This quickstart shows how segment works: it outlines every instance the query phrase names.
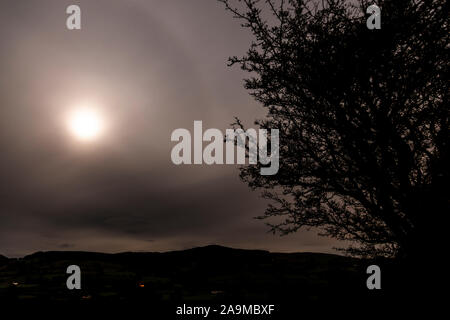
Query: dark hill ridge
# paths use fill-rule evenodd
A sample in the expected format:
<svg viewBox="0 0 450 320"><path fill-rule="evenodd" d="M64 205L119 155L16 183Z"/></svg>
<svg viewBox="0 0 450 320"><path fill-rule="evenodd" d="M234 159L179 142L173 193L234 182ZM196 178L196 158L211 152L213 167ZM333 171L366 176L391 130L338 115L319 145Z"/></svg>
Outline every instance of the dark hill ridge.
<svg viewBox="0 0 450 320"><path fill-rule="evenodd" d="M101 262L135 264L146 264L161 265L175 263L183 265L187 260L191 263L212 264L224 264L228 266L242 266L242 264L252 264L267 263L272 261L300 263L304 266L318 263L318 265L331 263L337 267L346 265L348 267L357 265L358 260L337 255L320 253L274 253L263 250L255 250L237 249L214 245L183 250L164 252L127 252L111 254L105 253L78 251L57 251L37 252L18 260L28 263L55 263L65 261L72 261L74 264L84 262Z"/></svg>
<svg viewBox="0 0 450 320"><path fill-rule="evenodd" d="M38 252L19 259L6 259L6 263L0 264L0 301L71 302L83 303L110 302L143 302L147 304L174 303L193 303L201 301L205 303L236 302L241 304L249 302L266 303L292 303L296 305L300 301L305 304L317 301L335 301L366 298L369 293L365 286L367 261L329 254L313 253L272 253L267 251L235 249L215 245L211 246L162 253L154 252L145 253L133 252L110 254L89 252L65 251ZM81 267L82 274L82 290L71 290L66 289L66 268L73 263Z"/></svg>
<svg viewBox="0 0 450 320"><path fill-rule="evenodd" d="M5 263L9 260L8 258L2 255L0 255L0 264Z"/></svg>

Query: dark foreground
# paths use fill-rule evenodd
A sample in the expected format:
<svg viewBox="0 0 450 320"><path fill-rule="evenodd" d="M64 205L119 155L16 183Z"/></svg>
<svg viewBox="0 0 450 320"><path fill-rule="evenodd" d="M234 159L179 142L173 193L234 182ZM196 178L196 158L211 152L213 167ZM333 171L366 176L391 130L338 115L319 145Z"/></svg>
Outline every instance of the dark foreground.
<svg viewBox="0 0 450 320"><path fill-rule="evenodd" d="M259 315L258 319L292 318L305 312L313 310L316 314L365 309L368 313L390 307L394 304L400 310L405 307L399 300L410 291L404 287L404 279L398 276L399 270L392 262L373 262L334 255L311 253L298 253L286 254L234 249L217 246L209 246L187 250L163 253L132 253L110 254L83 252L39 252L20 259L8 259L0 256L0 305L21 311L20 306L43 306L68 307L77 310L101 307L103 312L117 308L129 308L128 312L145 315L146 319L176 318L181 319L203 319L201 315L185 317L175 315L178 307L210 306L218 311L215 317L221 319L254 319L255 316L220 315L224 305L275 305L273 315ZM368 290L366 286L366 267L374 263L378 263L382 269L382 290ZM68 290L66 286L66 267L74 264L81 268L81 290ZM207 318L215 318L211 313Z"/></svg>

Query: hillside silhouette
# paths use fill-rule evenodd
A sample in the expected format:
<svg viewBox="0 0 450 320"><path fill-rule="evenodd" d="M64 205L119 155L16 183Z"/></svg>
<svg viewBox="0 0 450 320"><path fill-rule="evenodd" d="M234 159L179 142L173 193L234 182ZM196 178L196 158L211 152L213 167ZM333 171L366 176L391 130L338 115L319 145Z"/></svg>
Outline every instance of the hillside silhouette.
<svg viewBox="0 0 450 320"><path fill-rule="evenodd" d="M397 279L394 267L387 261L377 263L383 265L383 290L370 291L366 287L366 269L373 261L320 253L272 253L267 251L235 249L214 245L186 250L161 253L156 252L107 254L103 253L69 251L61 252L39 252L17 259L0 259L0 300L8 304L59 305L75 304L80 307L87 307L103 305L115 306L120 305L142 305L173 313L174 306L183 304L264 303L277 304L279 312L292 313L300 306L302 310L316 305L345 306L349 303L360 305L377 303L381 300L389 302L389 297L396 292L391 280ZM81 290L67 290L66 285L66 268L73 263L81 267Z"/></svg>

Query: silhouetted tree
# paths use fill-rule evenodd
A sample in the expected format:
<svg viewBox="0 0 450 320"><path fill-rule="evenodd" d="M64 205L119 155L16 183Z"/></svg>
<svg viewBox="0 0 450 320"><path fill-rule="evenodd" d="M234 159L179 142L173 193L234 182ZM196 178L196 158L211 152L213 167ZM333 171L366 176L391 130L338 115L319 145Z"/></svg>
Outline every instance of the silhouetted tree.
<svg viewBox="0 0 450 320"><path fill-rule="evenodd" d="M381 12L381 30L368 30L366 9L374 2L335 1L268 1L246 0L240 1L220 0L253 34L255 39L245 57L230 57L230 65L238 64L252 75L245 82L245 87L268 111L266 119L255 121L262 128L280 128L280 170L276 176L260 176L259 166L241 167L241 178L253 188L264 188L263 196L272 201L262 218L277 217L283 219L268 223L273 232L290 233L302 228L319 227L324 235L354 242L347 252L358 255L410 256L434 244L433 231L449 210L448 166L449 162L448 134L449 130L448 84L449 50L449 3L445 1L378 1Z"/></svg>

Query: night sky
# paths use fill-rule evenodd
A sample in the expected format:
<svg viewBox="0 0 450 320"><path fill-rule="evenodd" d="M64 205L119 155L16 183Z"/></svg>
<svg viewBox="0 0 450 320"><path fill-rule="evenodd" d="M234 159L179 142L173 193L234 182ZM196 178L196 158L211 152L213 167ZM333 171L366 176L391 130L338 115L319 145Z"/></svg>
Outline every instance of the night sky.
<svg viewBox="0 0 450 320"><path fill-rule="evenodd" d="M211 244L285 252L297 251L334 252L335 240L318 237L314 230L284 237L270 234L264 222L252 218L264 213L266 202L239 180L237 165L205 165L177 166L172 163L169 152L176 143L170 141L171 132L179 127L193 131L193 120L202 120L204 129L217 128L224 131L237 116L248 126L252 126L254 119L264 117L264 109L250 97L242 85L245 74L237 67L227 67L228 56L245 54L251 42L251 35L215 0L141 0L31 1L1 0L0 8L0 254L15 257L41 250L77 250L111 252L132 251L167 251ZM68 131L66 118L69 111L84 105L93 106L101 115L105 131L94 141L79 141ZM69 31L66 27L66 7L71 4L80 5L82 12L82 31Z"/></svg>

